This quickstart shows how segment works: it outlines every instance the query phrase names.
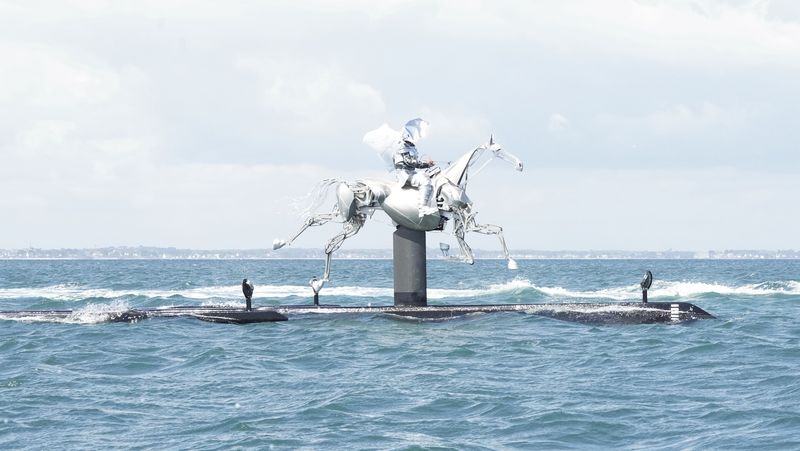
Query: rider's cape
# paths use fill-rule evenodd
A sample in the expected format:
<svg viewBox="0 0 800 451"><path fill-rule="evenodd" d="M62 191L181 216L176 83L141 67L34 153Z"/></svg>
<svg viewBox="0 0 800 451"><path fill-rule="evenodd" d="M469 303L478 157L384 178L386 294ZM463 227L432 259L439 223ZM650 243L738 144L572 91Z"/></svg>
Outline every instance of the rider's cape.
<svg viewBox="0 0 800 451"><path fill-rule="evenodd" d="M365 134L363 138L363 142L376 151L390 172L395 170L395 165L394 156L403 150L404 146L403 141L407 141L415 143L424 137L427 133L428 123L422 119L417 118L409 121L405 124L403 131L398 131L391 128L388 124L384 124L380 127Z"/></svg>

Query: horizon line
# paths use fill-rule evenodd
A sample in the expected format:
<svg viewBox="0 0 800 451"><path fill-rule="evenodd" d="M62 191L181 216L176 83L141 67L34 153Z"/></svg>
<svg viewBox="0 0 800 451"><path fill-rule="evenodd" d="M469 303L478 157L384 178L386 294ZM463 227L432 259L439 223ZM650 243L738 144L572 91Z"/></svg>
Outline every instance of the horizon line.
<svg viewBox="0 0 800 451"><path fill-rule="evenodd" d="M7 251L24 251L28 250L47 251L61 251L65 250L84 251L115 249L139 249L185 251L214 251L237 252L275 251L267 247L250 247L246 248L226 247L187 247L144 245L107 245L105 246L79 247L72 246L52 247L39 247L35 246L0 248L0 252ZM570 248L552 249L520 248L514 251L519 252L596 252L668 252L672 253L697 252L795 252L795 248L745 248L725 247L727 248L689 249L676 249L672 248L662 249L632 249L610 248ZM379 248L362 247L348 249L348 251L390 251L393 249L385 247ZM314 247L292 247L285 250L300 251L317 251L322 248ZM475 251L496 252L495 250L475 249ZM426 248L440 250L435 246L426 246Z"/></svg>

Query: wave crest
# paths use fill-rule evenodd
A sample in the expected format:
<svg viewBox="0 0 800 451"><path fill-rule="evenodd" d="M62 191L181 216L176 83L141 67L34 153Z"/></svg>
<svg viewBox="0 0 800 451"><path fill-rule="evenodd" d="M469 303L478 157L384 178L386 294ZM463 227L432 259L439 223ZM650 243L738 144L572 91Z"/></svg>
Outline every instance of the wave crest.
<svg viewBox="0 0 800 451"><path fill-rule="evenodd" d="M85 287L69 284L62 284L38 288L14 288L0 289L0 299L34 299L41 298L56 301L83 301L93 299L111 299L119 301L128 301L134 298L159 299L179 298L201 301L233 302L242 298L240 285L202 287L198 288L166 290L119 290ZM472 298L508 294L522 294L531 289L549 298L631 300L640 298L640 288L638 284L584 291L555 286L539 286L526 279L516 278L509 281L478 288L429 288L428 299ZM776 281L738 286L731 286L717 283L678 281L662 281L649 291L649 299L664 298L689 298L714 294L726 296L751 296L800 295L800 281ZM393 287L337 286L329 286L322 291L325 296L364 298L393 298ZM261 285L256 287L254 299L277 299L293 297L310 297L312 293L310 287L303 285Z"/></svg>

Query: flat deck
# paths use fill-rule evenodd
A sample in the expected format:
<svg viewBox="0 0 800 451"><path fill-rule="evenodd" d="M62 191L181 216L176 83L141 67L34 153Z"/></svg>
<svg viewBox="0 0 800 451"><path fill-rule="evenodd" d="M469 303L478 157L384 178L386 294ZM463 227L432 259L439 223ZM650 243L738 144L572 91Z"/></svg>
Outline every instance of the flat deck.
<svg viewBox="0 0 800 451"><path fill-rule="evenodd" d="M410 318L440 320L472 314L513 312L531 314L562 320L590 324L637 324L670 323L702 319L714 319L712 315L691 303L679 302L652 302L648 303L629 302L625 303L521 304L475 305L434 305L422 307L384 306L351 307L332 305L292 305L254 308L250 311L235 308L200 306L188 306L148 309L136 309L119 312L103 313L107 316L96 322L133 322L149 318L190 317L212 322L231 323L245 323L287 321L290 317L305 315L391 315ZM64 310L27 310L23 311L0 311L0 319L39 321L79 321L80 311Z"/></svg>

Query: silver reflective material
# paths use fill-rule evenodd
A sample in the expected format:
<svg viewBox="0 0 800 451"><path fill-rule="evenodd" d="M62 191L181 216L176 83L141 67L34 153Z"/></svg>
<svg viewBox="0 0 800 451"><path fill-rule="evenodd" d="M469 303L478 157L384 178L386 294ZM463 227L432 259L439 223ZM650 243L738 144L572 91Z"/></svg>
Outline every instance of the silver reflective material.
<svg viewBox="0 0 800 451"><path fill-rule="evenodd" d="M427 130L429 126L429 123L420 118L416 118L409 121L405 124L403 132L403 140L416 144L421 139L427 135Z"/></svg>
<svg viewBox="0 0 800 451"><path fill-rule="evenodd" d="M293 243L306 229L332 222L343 223L343 229L327 242L325 248L325 266L323 276L314 280L313 287L317 293L330 276L332 254L339 249L345 240L355 235L376 210L383 210L396 225L419 231L442 231L451 226L462 255L448 258L473 264L474 260L472 250L465 240L466 233L473 232L497 236L510 269L517 269L517 264L510 256L501 227L493 224L479 224L475 219L477 211L465 191L469 180L494 158L511 163L519 172L524 168L521 160L506 151L490 137L488 142L466 153L443 169L426 162L418 162L414 146L426 133L428 123L421 119L414 119L407 122L402 132L396 131L386 124L364 135L364 142L377 151L390 169L398 172L397 181L377 180L356 180L352 182L334 179L322 180L315 189L312 203L300 228L290 239L274 239L273 250ZM329 213L319 213L315 211L319 204L335 186L336 201ZM398 166L396 157L410 154L409 145L413 151L413 163ZM477 165L481 166L470 175L470 169Z"/></svg>

